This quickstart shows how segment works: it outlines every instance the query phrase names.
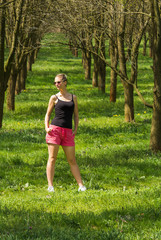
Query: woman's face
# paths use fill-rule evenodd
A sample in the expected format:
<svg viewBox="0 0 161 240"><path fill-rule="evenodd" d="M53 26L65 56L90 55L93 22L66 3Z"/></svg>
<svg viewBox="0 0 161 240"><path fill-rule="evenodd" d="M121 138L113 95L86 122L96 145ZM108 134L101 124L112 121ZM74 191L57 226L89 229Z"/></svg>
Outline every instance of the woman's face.
<svg viewBox="0 0 161 240"><path fill-rule="evenodd" d="M66 87L65 81L62 81L62 79L58 77L56 77L54 83L57 88L58 90L59 88L59 90L64 88L65 87Z"/></svg>

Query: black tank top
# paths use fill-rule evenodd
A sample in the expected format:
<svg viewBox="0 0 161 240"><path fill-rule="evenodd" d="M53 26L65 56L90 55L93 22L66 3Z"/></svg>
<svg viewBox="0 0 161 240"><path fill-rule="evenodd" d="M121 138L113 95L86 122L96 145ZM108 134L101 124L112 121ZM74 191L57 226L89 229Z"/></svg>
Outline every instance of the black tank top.
<svg viewBox="0 0 161 240"><path fill-rule="evenodd" d="M55 116L51 123L51 125L59 126L60 127L72 129L72 116L74 111L74 107L73 94L72 96L72 100L68 102L67 101L63 101L61 100L56 96L58 99L58 101L55 106Z"/></svg>

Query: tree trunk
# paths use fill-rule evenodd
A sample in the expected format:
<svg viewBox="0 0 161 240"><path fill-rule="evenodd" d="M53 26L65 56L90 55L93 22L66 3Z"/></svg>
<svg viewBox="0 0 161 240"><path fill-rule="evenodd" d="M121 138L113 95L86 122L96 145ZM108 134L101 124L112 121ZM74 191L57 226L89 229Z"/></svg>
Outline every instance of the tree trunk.
<svg viewBox="0 0 161 240"><path fill-rule="evenodd" d="M35 61L34 56L34 50L32 53L28 55L28 62L27 69L28 71L32 71L32 65L34 62Z"/></svg>
<svg viewBox="0 0 161 240"><path fill-rule="evenodd" d="M143 56L146 56L147 54L147 37L145 32L144 34L144 36L143 41L144 39L143 44Z"/></svg>
<svg viewBox="0 0 161 240"><path fill-rule="evenodd" d="M78 48L75 48L74 55L76 57L78 57Z"/></svg>
<svg viewBox="0 0 161 240"><path fill-rule="evenodd" d="M125 24L125 17L124 13L121 17L120 22L120 31L118 37L118 53L120 65L120 72L127 78L126 60L125 55L124 42ZM122 80L124 89L125 104L124 106L125 120L126 122L130 122L134 120L134 108L133 91L133 86L132 86L128 84L123 81Z"/></svg>
<svg viewBox="0 0 161 240"><path fill-rule="evenodd" d="M116 102L116 98L117 84L117 75L116 71L112 70L114 69L112 68L117 69L118 61L118 53L117 49L113 43L113 40L111 40L110 43L110 50L111 66L112 66L111 71L111 75L110 84L111 82L110 91L110 102Z"/></svg>
<svg viewBox="0 0 161 240"><path fill-rule="evenodd" d="M27 63L27 71L32 71L32 65L30 55L28 55L27 60L28 58Z"/></svg>
<svg viewBox="0 0 161 240"><path fill-rule="evenodd" d="M153 24L154 43L153 54L153 62L154 82L154 97L153 112L151 130L150 143L150 147L154 152L161 151L161 66L161 33L161 27L160 23L161 21L159 7L158 2L155 0L151 0L151 8Z"/></svg>
<svg viewBox="0 0 161 240"><path fill-rule="evenodd" d="M123 84L124 86L124 91L125 105L124 109L125 113L125 120L126 122L130 122L134 121L134 105L133 90L133 86L125 83Z"/></svg>
<svg viewBox="0 0 161 240"><path fill-rule="evenodd" d="M93 66L94 65L93 73L92 82L92 86L94 87L98 87L98 69L99 71L98 64L98 56L97 55L93 55L94 62Z"/></svg>
<svg viewBox="0 0 161 240"><path fill-rule="evenodd" d="M111 69L111 77L110 82L111 80L110 93L110 102L116 102L117 90L117 76L116 72Z"/></svg>
<svg viewBox="0 0 161 240"><path fill-rule="evenodd" d="M10 77L8 82L7 95L7 106L8 110L10 110L14 111L15 109L15 89L16 85L17 73L15 70L15 66L13 64L11 71Z"/></svg>
<svg viewBox="0 0 161 240"><path fill-rule="evenodd" d="M136 87L137 86L137 82L138 68L138 62L139 48L141 40L143 36L145 30L148 23L148 19L145 23L144 21L144 26L143 24L139 31L137 37L134 42L132 47L131 62L131 76L130 81L131 83L135 83Z"/></svg>
<svg viewBox="0 0 161 240"><path fill-rule="evenodd" d="M2 128L3 112L4 101L5 93L5 85L4 68L4 47L5 31L5 13L4 8L0 8L0 128ZM5 0L4 0L0 2L3 3L1 4L5 3Z"/></svg>
<svg viewBox="0 0 161 240"><path fill-rule="evenodd" d="M99 65L98 67L99 63L99 56L98 58L99 52L99 44L100 30L99 32L100 19L98 18L94 18L94 23L93 21L94 26L93 41L91 41L92 48L93 54L93 69L92 82L92 86L94 87L98 87L98 79Z"/></svg>
<svg viewBox="0 0 161 240"><path fill-rule="evenodd" d="M85 52L86 51L82 50L82 63L84 70L85 68Z"/></svg>
<svg viewBox="0 0 161 240"><path fill-rule="evenodd" d="M35 51L34 49L34 61L36 61L38 54L38 53L40 49L40 47L37 47Z"/></svg>
<svg viewBox="0 0 161 240"><path fill-rule="evenodd" d="M78 48L74 47L73 46L72 51L73 56L78 57Z"/></svg>
<svg viewBox="0 0 161 240"><path fill-rule="evenodd" d="M128 39L128 43L127 54L127 61L130 61L131 59L131 54L132 42L133 38L132 40L132 31Z"/></svg>
<svg viewBox="0 0 161 240"><path fill-rule="evenodd" d="M10 76L11 69L13 64L12 64L14 61L15 54L17 45L18 45L18 38L20 25L21 21L22 13L23 6L25 1L21 0L19 1L19 5L16 10L17 10L16 16L16 20L15 25L13 31L11 43L11 46L10 50L9 55L5 64L5 79L6 85Z"/></svg>
<svg viewBox="0 0 161 240"><path fill-rule="evenodd" d="M15 91L15 95L17 95L21 93L21 84L20 71L18 75L17 74L16 84Z"/></svg>
<svg viewBox="0 0 161 240"><path fill-rule="evenodd" d="M85 78L86 80L90 80L91 78L91 51L90 53L87 49L86 51L83 51L83 60L82 58L84 68L85 70Z"/></svg>
<svg viewBox="0 0 161 240"><path fill-rule="evenodd" d="M21 90L25 90L26 89L26 85L27 71L27 57L23 64L20 75L21 86Z"/></svg>
<svg viewBox="0 0 161 240"><path fill-rule="evenodd" d="M152 58L153 56L153 46L154 42L153 44L153 38L151 34L149 34L149 57Z"/></svg>
<svg viewBox="0 0 161 240"><path fill-rule="evenodd" d="M98 74L98 89L101 90L102 93L105 93L105 87L106 71L106 64L104 60L105 58L106 60L105 47L105 38L104 34L101 34L100 40L99 41L100 57L98 63L99 63ZM104 18L103 15L101 21L104 21Z"/></svg>
<svg viewBox="0 0 161 240"><path fill-rule="evenodd" d="M143 37L143 56L146 56L147 44L147 37L146 32L144 32ZM144 14L142 14L142 24L143 26L145 22L145 18ZM145 3L143 0L143 11L144 13L145 7Z"/></svg>
<svg viewBox="0 0 161 240"><path fill-rule="evenodd" d="M161 151L161 116L160 118L161 114L161 99L160 99L161 97L158 97L157 94L154 94L154 99L153 112L151 128L150 143L150 147L154 152Z"/></svg>
<svg viewBox="0 0 161 240"><path fill-rule="evenodd" d="M131 74L130 81L131 83L135 83L135 84L137 88L137 82L138 68L138 53L136 56L132 56L131 65Z"/></svg>
<svg viewBox="0 0 161 240"><path fill-rule="evenodd" d="M105 93L105 85L106 71L106 66L105 62L101 59L99 59L99 63L98 74L98 89L103 93Z"/></svg>

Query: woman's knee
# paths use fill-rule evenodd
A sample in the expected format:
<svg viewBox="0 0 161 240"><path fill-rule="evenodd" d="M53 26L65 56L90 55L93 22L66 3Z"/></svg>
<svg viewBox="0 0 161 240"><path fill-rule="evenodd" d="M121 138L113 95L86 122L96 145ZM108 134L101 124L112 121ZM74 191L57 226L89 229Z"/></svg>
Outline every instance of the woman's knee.
<svg viewBox="0 0 161 240"><path fill-rule="evenodd" d="M73 166L73 165L77 165L76 160L75 158L70 158L72 159L68 159L69 164Z"/></svg>
<svg viewBox="0 0 161 240"><path fill-rule="evenodd" d="M55 157L49 157L48 162L53 165L54 163L55 165L56 159Z"/></svg>

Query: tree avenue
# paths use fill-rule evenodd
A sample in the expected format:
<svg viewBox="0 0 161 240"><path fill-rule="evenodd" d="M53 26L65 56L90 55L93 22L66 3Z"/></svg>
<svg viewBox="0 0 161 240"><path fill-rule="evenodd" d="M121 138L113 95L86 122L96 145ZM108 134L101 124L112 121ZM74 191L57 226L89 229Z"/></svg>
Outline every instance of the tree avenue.
<svg viewBox="0 0 161 240"><path fill-rule="evenodd" d="M121 79L124 87L125 105L124 112L125 110L125 121L129 122L134 121L134 110L133 89L136 84L137 76L138 55L140 43L150 19L149 8L149 4L148 6L139 1L104 1L100 0L94 1L69 1L65 2L61 0L57 0L54 6L53 13L59 21L55 22L60 29L62 29L70 39L70 45L73 42L73 48L77 44L77 48L82 49L83 55L82 53L85 72L85 79L90 79L90 74L86 74L90 68L89 65L91 61L90 58L90 51L92 53L94 62L93 82L93 86L97 86L104 94L105 91L106 67L107 66L111 67L111 78L110 101L116 102L117 76L118 74ZM129 77L127 74L127 65L131 64L131 72ZM107 62L106 57L109 52L110 52L111 63ZM142 19L143 10L145 11L144 20ZM107 48L107 41L109 46L109 51ZM128 46L128 52L125 50ZM119 63L119 70L118 67L118 61ZM145 100L144 103L146 105Z"/></svg>
<svg viewBox="0 0 161 240"><path fill-rule="evenodd" d="M105 85L105 74L101 74L106 71L102 69L100 64L102 60L105 64L111 68L111 86L110 97L111 101L116 101L117 77L118 75L123 83L125 102L124 108L125 114L125 121L128 122L134 121L134 99L133 92L135 88L138 95L145 106L153 108L153 119L152 124L150 145L152 150L155 151L161 150L161 134L160 93L160 74L159 70L160 62L158 64L160 49L160 39L155 39L154 36L160 36L160 20L159 1L103 1L99 0L95 1L82 1L73 0L65 2L61 0L58 0L54 6L59 20L58 25L60 29L62 29L70 39L70 44L73 43L73 46L82 49L83 53L87 51L92 53L94 57L94 73L93 86L98 86L104 93ZM150 49L153 57L154 83L154 105L147 103L137 87L138 63L138 57L140 44L143 37L146 39L146 34L149 34ZM108 41L110 48L110 53L111 63L107 62L106 57L107 51L105 42ZM127 65L131 64L130 76L127 72ZM98 75L100 75L100 85L98 82ZM150 33L149 29L154 29L154 31ZM144 55L146 51L144 43ZM95 65L95 61L97 61L97 68ZM83 54L83 57L88 55L87 54Z"/></svg>
<svg viewBox="0 0 161 240"><path fill-rule="evenodd" d="M27 71L31 70L40 45L40 41L45 33L58 29L65 34L69 46L75 56L78 56L78 49L82 50L82 61L86 80L92 79L92 83L93 87L97 87L102 93L105 93L107 71L106 70L107 66L110 70L110 102L116 102L117 98L117 77L122 81L124 92L124 106L125 122L131 122L135 120L134 111L134 89L145 106L153 108L153 114L150 143L150 146L153 151L161 151L161 109L160 94L161 90L160 71L160 30L160 16L159 1L155 0L131 1L133 0L118 1L112 0L108 1L104 0L96 0L92 1L88 0L43 0L39 1L19 0L1 0L0 9L0 30L1 34L0 43L0 71L1 75L0 84L0 127L2 127L4 95L7 88L7 108L14 111L15 105L14 101L15 94L19 94L25 87L25 80L27 75ZM138 88L138 57L141 40L143 40L144 46L143 54L145 55L147 51L147 37L149 41L149 50L153 59L154 85L154 104L147 103L144 99ZM4 45L9 49L9 53L4 64ZM91 70L91 63L93 59L93 73ZM106 59L109 54L110 62Z"/></svg>

